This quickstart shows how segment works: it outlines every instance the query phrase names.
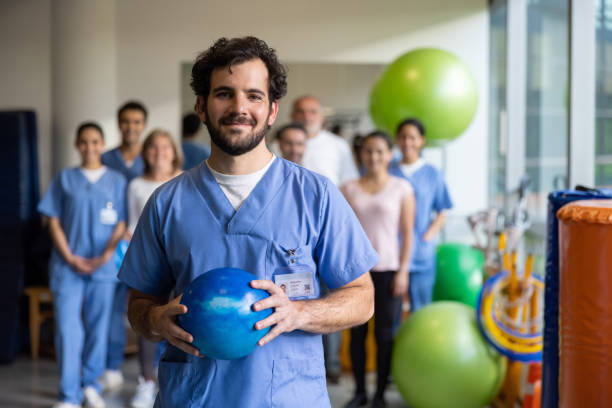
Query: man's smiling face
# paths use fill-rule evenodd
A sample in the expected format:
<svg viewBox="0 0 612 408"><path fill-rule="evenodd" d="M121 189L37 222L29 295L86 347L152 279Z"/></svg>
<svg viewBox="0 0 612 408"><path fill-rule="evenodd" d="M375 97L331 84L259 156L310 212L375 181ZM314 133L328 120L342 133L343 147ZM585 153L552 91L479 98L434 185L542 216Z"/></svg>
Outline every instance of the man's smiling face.
<svg viewBox="0 0 612 408"><path fill-rule="evenodd" d="M277 101L270 103L268 89L268 71L264 63L259 59L253 59L231 66L231 70L225 67L212 70L210 91L204 107L200 96L198 103L198 110L201 118L208 128L213 143L226 153L235 156L246 153L259 145L276 118L277 110Z"/></svg>

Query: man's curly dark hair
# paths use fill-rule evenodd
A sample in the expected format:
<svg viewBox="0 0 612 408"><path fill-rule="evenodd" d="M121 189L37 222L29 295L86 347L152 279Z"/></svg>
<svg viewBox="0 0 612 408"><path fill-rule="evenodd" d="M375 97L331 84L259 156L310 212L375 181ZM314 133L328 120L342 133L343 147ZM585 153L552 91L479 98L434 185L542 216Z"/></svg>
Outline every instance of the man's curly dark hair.
<svg viewBox="0 0 612 408"><path fill-rule="evenodd" d="M202 96L205 102L210 91L210 84L212 71L217 68L228 68L230 72L233 65L259 58L263 61L268 71L268 93L271 104L284 96L287 90L286 69L278 60L275 50L269 47L264 41L252 36L228 39L223 37L216 41L213 46L198 55L192 69L191 87L197 96Z"/></svg>

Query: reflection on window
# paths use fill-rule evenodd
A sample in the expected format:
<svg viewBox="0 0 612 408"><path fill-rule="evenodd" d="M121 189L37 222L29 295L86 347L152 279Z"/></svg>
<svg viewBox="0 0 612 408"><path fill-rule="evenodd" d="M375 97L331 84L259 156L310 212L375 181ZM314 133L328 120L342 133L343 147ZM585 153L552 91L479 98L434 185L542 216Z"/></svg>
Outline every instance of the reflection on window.
<svg viewBox="0 0 612 408"><path fill-rule="evenodd" d="M536 220L544 220L546 215L547 194L553 190L567 187L568 151L568 108L569 60L568 56L569 26L569 0L528 0L527 16L527 104L525 142L525 159L526 171L532 180L531 188L532 192L528 198L529 210Z"/></svg>
<svg viewBox="0 0 612 408"><path fill-rule="evenodd" d="M504 206L504 194L506 190L506 150L507 146L505 121L507 109L506 104L506 73L507 59L506 55L507 11L507 0L496 0L491 3L490 10L490 51L489 55L490 69L489 97L490 102L489 139L489 189L489 204L499 208Z"/></svg>
<svg viewBox="0 0 612 408"><path fill-rule="evenodd" d="M595 129L596 133L595 150L595 184L600 187L612 187L612 0L597 0L596 19L596 106Z"/></svg>

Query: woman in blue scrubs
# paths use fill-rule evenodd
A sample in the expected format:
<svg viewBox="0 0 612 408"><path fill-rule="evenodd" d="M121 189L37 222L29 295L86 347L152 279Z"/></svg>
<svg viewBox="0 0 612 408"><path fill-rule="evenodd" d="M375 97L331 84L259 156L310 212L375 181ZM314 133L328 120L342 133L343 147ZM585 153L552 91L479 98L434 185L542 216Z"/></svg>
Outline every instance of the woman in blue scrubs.
<svg viewBox="0 0 612 408"><path fill-rule="evenodd" d="M61 377L59 402L55 404L55 408L80 407L83 400L91 407L105 407L96 379L101 375L105 367L109 322L117 271L114 257L117 244L125 229L125 205L124 201L126 181L122 175L101 165L101 155L104 144L103 132L99 125L88 121L78 127L76 139L76 147L81 157L81 166L64 170L54 178L38 207L39 212L49 217L49 229L54 246L49 266L50 278L50 288L53 293L56 324L56 353Z"/></svg>
<svg viewBox="0 0 612 408"><path fill-rule="evenodd" d="M437 235L445 221L445 211L452 208L452 202L442 174L439 170L422 159L420 153L426 142L424 125L417 119L409 118L400 123L396 132L396 142L402 153L402 161L390 167L390 174L406 178L412 185L414 190L416 203L413 248L410 268L410 278L409 293L412 313L431 302L436 270L436 255Z"/></svg>

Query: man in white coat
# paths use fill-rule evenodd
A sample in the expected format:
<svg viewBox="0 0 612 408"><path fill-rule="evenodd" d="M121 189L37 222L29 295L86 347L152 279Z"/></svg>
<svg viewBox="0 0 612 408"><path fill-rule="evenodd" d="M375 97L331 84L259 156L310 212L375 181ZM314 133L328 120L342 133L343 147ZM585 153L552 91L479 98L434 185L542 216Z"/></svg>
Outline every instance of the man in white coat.
<svg viewBox="0 0 612 408"><path fill-rule="evenodd" d="M305 95L296 99L293 104L291 119L295 122L302 124L306 130L308 136L306 149L301 163L304 167L327 177L338 187L348 181L359 177L349 144L343 139L324 129L323 130L324 118L323 112L320 102L313 96ZM340 332L323 335L323 342L325 357L325 363L328 380L332 383L337 383L340 375L340 369L339 352L341 340Z"/></svg>
<svg viewBox="0 0 612 408"><path fill-rule="evenodd" d="M347 181L359 177L352 155L350 147L346 141L323 128L324 116L320 102L315 97L306 95L298 98L294 101L291 117L293 121L300 123L306 128L308 135L307 148L302 163L305 168L328 177L338 188Z"/></svg>

